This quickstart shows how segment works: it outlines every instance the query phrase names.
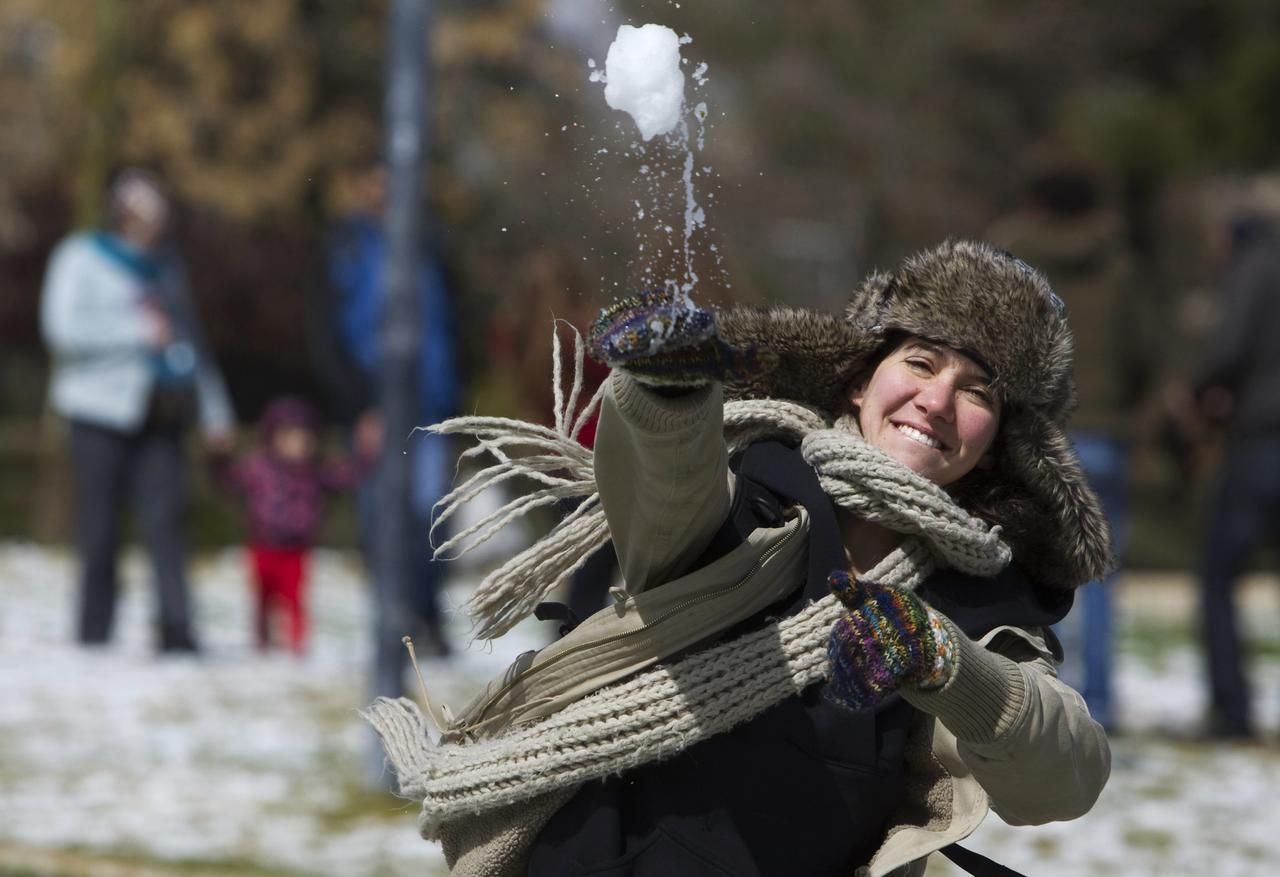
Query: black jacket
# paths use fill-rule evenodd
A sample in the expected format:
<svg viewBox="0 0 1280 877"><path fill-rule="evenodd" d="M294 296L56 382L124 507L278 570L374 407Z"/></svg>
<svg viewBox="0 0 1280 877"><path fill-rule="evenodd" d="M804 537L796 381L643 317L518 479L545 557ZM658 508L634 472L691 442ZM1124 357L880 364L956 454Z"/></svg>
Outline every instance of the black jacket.
<svg viewBox="0 0 1280 877"><path fill-rule="evenodd" d="M1210 387L1221 387L1233 394L1230 428L1234 436L1280 435L1280 344L1276 340L1280 335L1280 236L1268 232L1247 245L1231 269L1224 292L1222 318L1197 384L1200 394Z"/></svg>

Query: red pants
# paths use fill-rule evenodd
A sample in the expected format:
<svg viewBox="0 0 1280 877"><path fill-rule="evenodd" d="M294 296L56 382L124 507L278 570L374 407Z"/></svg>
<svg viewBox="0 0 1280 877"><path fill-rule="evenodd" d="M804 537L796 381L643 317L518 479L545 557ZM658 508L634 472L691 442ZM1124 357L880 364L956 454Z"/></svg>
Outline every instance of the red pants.
<svg viewBox="0 0 1280 877"><path fill-rule="evenodd" d="M251 546L249 552L257 589L257 599L255 615L255 628L259 647L266 649L272 645L272 621L275 610L282 610L285 616L287 644L296 653L304 652L307 630L307 621L304 603L304 590L308 550L300 547L279 547Z"/></svg>

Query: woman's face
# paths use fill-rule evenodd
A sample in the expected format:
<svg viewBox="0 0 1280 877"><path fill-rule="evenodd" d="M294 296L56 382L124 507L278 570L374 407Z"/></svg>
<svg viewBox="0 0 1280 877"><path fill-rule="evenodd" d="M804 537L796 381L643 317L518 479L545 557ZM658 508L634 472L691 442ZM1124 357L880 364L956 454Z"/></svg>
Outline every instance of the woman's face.
<svg viewBox="0 0 1280 877"><path fill-rule="evenodd" d="M925 478L944 488L971 471L991 448L999 426L1000 400L990 388L991 378L985 369L972 359L948 347L909 337L881 361L865 383L854 388L849 395L865 439Z"/></svg>

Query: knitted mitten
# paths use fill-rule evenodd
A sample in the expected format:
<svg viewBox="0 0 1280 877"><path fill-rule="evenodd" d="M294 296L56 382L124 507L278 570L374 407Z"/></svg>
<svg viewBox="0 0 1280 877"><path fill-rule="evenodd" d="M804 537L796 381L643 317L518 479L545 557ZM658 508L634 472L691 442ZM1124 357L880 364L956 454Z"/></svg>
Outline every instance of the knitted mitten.
<svg viewBox="0 0 1280 877"><path fill-rule="evenodd" d="M846 571L835 571L828 577L829 586L848 610L833 626L828 645L831 679L826 696L855 710L874 707L906 683L926 689L940 687L948 681L954 668L953 644L941 617L910 591L868 581L852 579Z"/></svg>
<svg viewBox="0 0 1280 877"><path fill-rule="evenodd" d="M656 387L695 387L737 376L745 377L772 368L777 356L754 347L739 349L726 344L716 334L714 313L697 307L687 307L666 290L653 289L616 302L602 310L588 335L589 350L593 358L612 367L623 368L638 381Z"/></svg>

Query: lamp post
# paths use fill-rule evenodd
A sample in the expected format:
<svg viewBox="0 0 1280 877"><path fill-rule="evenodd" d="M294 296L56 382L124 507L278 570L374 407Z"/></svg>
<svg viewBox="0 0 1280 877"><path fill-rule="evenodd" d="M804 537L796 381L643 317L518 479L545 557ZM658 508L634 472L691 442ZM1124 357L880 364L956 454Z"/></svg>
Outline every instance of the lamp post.
<svg viewBox="0 0 1280 877"><path fill-rule="evenodd" d="M409 510L410 462L405 443L415 423L418 406L418 362L422 343L420 309L422 201L427 135L426 124L428 0L394 0L388 22L385 112L385 156L388 178L388 193L383 220L387 246L383 274L386 286L381 341L382 352L380 397L384 439L377 498L379 504L375 542L375 639L374 696L399 696L402 692L405 655L401 639L415 619L407 608L406 598L412 587L411 540L424 535L412 533Z"/></svg>

